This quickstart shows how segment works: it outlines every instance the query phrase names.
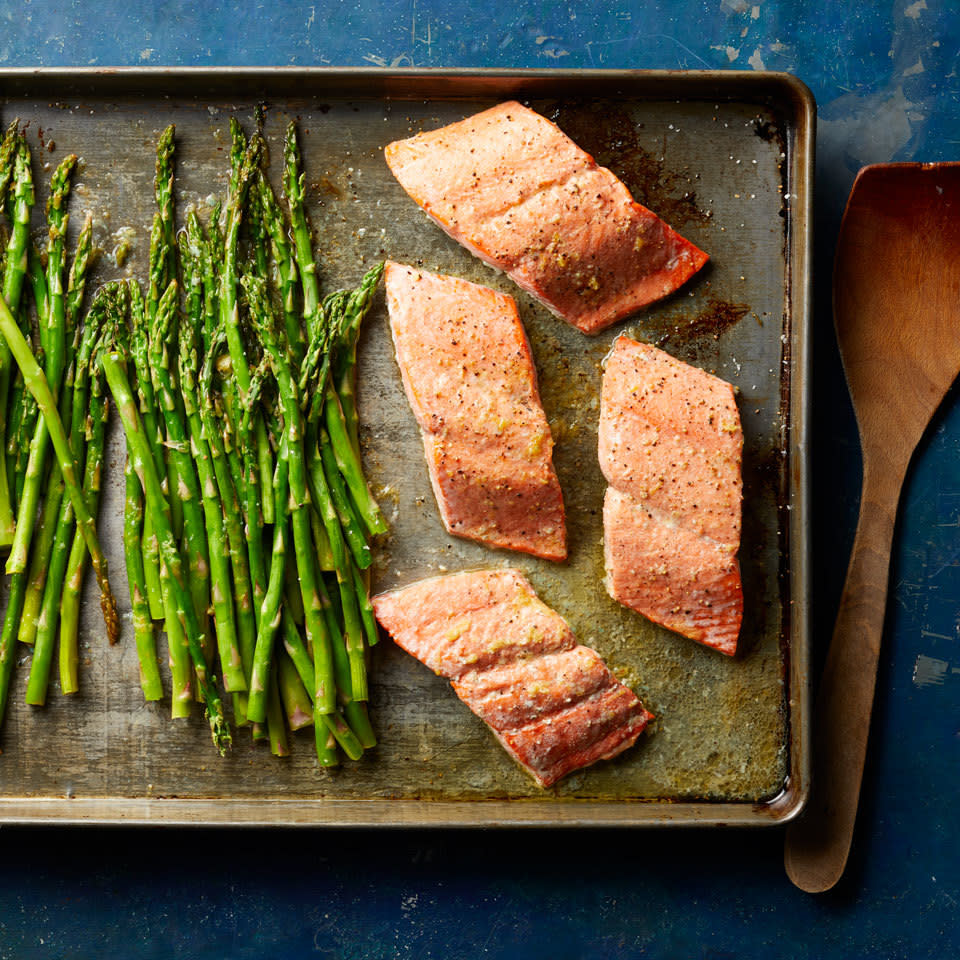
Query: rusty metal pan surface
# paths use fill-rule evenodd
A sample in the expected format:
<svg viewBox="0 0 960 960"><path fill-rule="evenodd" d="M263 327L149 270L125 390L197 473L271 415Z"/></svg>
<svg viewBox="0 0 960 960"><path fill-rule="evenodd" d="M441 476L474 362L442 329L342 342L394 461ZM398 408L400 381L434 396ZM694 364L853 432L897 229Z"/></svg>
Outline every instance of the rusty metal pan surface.
<svg viewBox="0 0 960 960"><path fill-rule="evenodd" d="M481 282L515 296L533 349L568 512L571 559L562 565L484 548L445 534L431 493L419 434L403 394L381 293L361 339L360 395L366 468L392 524L378 549L374 589L384 589L443 572L482 566L520 566L539 593L642 699L658 718L633 749L540 791L442 680L384 639L372 653L371 706L380 744L359 761L328 772L316 766L310 730L292 737L292 756L279 760L241 734L227 759L217 758L198 708L192 721L169 720L169 704L145 704L139 689L121 546L123 442L113 428L100 526L126 622L120 645L107 648L90 583L81 631L82 691L38 709L23 705L26 669L17 669L0 755L0 822L346 825L630 825L783 823L802 808L808 779L808 427L811 192L815 107L806 87L786 74L717 73L179 69L174 70L0 71L2 116L27 123L43 203L48 172L67 151L82 157L72 205L71 240L86 210L93 214L101 254L95 279L146 275L155 141L167 123L177 124L177 215L193 205L205 215L226 190L231 115L251 129L254 107L263 101L275 183L287 121L299 121L323 290L356 284L366 266L385 257ZM507 98L519 98L548 117L624 181L633 195L712 256L709 266L676 294L591 339L556 319L509 281L475 259L430 223L389 174L381 150L387 142L453 121ZM628 332L735 384L745 431L742 565L746 608L740 654L733 660L662 629L608 599L602 584L602 476L595 456L601 362L618 332Z"/></svg>

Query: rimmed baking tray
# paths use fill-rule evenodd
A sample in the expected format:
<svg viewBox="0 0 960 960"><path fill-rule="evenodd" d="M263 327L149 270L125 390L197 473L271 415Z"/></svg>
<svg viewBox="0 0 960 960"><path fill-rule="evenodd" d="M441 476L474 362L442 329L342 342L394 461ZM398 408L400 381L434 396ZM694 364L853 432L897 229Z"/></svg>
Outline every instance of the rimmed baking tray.
<svg viewBox="0 0 960 960"><path fill-rule="evenodd" d="M143 703L129 627L117 648L107 648L92 592L82 620L82 692L36 709L23 705L24 667L18 668L0 755L0 822L53 822L406 826L776 824L800 812L808 783L808 474L811 199L815 108L807 88L788 75L732 72L560 71L408 71L277 69L225 69L0 71L2 116L27 123L42 203L47 170L68 150L83 158L71 205L73 237L85 209L94 214L101 255L96 279L145 275L156 137L169 122L177 124L177 213L194 204L204 215L226 191L230 116L251 127L255 105L266 103L266 139L277 159L288 119L299 121L323 288L354 284L368 264L385 257L476 280L515 295L533 348L568 511L571 557L563 566L490 550L445 535L432 498L417 429L404 399L380 297L361 340L360 397L368 472L392 521L391 535L379 545L375 585L384 589L437 573L478 566L519 566L545 600L568 619L581 642L592 645L658 716L634 750L540 791L442 681L385 640L373 651L371 705L381 743L361 760L328 773L316 767L310 732L294 736L292 756L278 760L241 733L229 758L215 756L204 720L170 721L167 705ZM506 98L520 99L550 118L626 183L636 197L711 255L710 265L677 294L592 339L568 327L442 234L392 180L381 155L386 142L452 121ZM602 588L602 481L595 449L601 360L620 330L651 342L736 384L745 431L743 568L746 603L741 655L732 660L661 629L611 602ZM121 607L126 597L120 541L123 445L114 429L100 525Z"/></svg>

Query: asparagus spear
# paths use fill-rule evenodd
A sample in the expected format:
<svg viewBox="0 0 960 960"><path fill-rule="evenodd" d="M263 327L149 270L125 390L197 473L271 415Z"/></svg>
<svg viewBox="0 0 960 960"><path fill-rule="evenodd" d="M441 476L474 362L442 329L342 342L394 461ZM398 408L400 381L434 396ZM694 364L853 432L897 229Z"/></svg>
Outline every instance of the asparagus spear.
<svg viewBox="0 0 960 960"><path fill-rule="evenodd" d="M181 260L188 293L186 310L183 317L179 347L180 388L189 432L191 451L199 479L209 554L215 627L224 686L227 691L247 690L247 684L238 640L230 562L226 540L223 511L209 445L203 430L198 392L198 356L203 318L203 288L199 265L191 253L186 234L182 234Z"/></svg>
<svg viewBox="0 0 960 960"><path fill-rule="evenodd" d="M275 510L275 521L271 564L267 589L260 610L247 707L247 718L255 722L262 722L266 719L275 636L281 622L287 556L289 480L289 441L285 436L274 478Z"/></svg>
<svg viewBox="0 0 960 960"><path fill-rule="evenodd" d="M341 329L359 323L369 308L382 269L379 265L369 271L359 289L352 294L344 292L327 298L324 305L323 320L314 331L300 379L301 386L307 384L313 386L309 395L307 420L312 424L322 421L329 437L329 449L349 493L354 513L371 535L386 532L387 526L380 510L366 483L359 454L350 435L339 398L329 375L332 350L338 341ZM328 473L328 481L333 485L337 482Z"/></svg>
<svg viewBox="0 0 960 960"><path fill-rule="evenodd" d="M128 455L125 465L125 505L123 539L126 567L131 599L132 618L138 659L141 687L147 701L161 700L163 696L163 685L159 670L155 629L150 613L141 545L144 511L142 490Z"/></svg>
<svg viewBox="0 0 960 960"><path fill-rule="evenodd" d="M150 333L149 345L150 365L154 389L166 428L168 457L168 465L175 465L179 496L183 511L184 540L189 572L189 588L194 600L194 607L202 632L206 632L207 612L210 600L210 567L206 530L201 501L201 492L196 467L190 455L190 441L187 429L180 411L182 395L177 386L170 345L176 340L178 315L177 303L178 283L173 279L160 299Z"/></svg>
<svg viewBox="0 0 960 960"><path fill-rule="evenodd" d="M107 408L101 376L90 368L94 346L102 331L102 324L108 322L107 312L117 309L113 301L118 287L111 285L97 301L106 307L101 311L92 311L88 316L82 345L77 357L77 373L73 396L73 407L78 419L83 419L86 425L80 442L71 446L79 460L85 459L83 489L87 508L95 515L99 498L99 479L103 453ZM36 639L25 701L36 706L45 703L63 588L72 550L74 527L72 506L68 497L61 499L56 531L36 629ZM77 666L78 658L76 645L68 641L67 646L61 645L61 688L64 693L74 693L78 688ZM115 315L109 318L115 324L117 319ZM84 543L78 533L78 543Z"/></svg>
<svg viewBox="0 0 960 960"><path fill-rule="evenodd" d="M225 529L233 578L238 640L246 685L249 690L257 629L249 558L239 497L227 460L228 456L223 436L222 423L217 415L213 392L213 375L216 355L224 342L223 336L213 331L206 345L206 356L202 368L199 388L200 410L204 436L208 442L215 479L224 514ZM234 708L239 707L239 715L235 717L237 724L246 722L246 698L241 696Z"/></svg>
<svg viewBox="0 0 960 960"><path fill-rule="evenodd" d="M308 641L313 646L315 666L315 712L319 717L334 712L336 703L330 637L323 619L308 508L310 504L306 478L302 414L289 356L281 347L275 332L275 323L263 283L259 278L244 276L242 282L250 303L250 315L277 383L284 424L284 443L286 447L290 493L289 511L304 608Z"/></svg>
<svg viewBox="0 0 960 960"><path fill-rule="evenodd" d="M292 120L287 127L284 154L285 164L283 185L288 204L297 264L300 276L303 295L303 318L308 340L312 340L320 322L320 299L310 230L307 220L304 206L305 194L305 175L301 168L301 157L295 124Z"/></svg>
<svg viewBox="0 0 960 960"><path fill-rule="evenodd" d="M151 257L157 259L151 270L151 293L149 304L151 320L155 317L160 298L169 284L176 276L176 251L173 196L174 180L173 161L175 126L171 123L162 133L157 144L155 174L155 196L160 240L151 250Z"/></svg>
<svg viewBox="0 0 960 960"><path fill-rule="evenodd" d="M45 419L59 462L67 494L72 501L78 526L85 538L101 592L101 603L108 639L114 643L120 634L115 601L108 582L108 565L98 541L94 519L87 508L77 476L77 467L50 388L11 312L5 298L0 298L0 331L23 374L25 385L37 401L41 414Z"/></svg>
<svg viewBox="0 0 960 960"><path fill-rule="evenodd" d="M13 327L17 326L14 317L18 311L23 284L27 268L30 217L35 197L30 161L30 153L22 136L18 136L14 159L13 190L8 206L12 206L12 228L9 239L3 281L2 296ZM6 449L7 404L12 371L11 348L6 340L0 340L0 449ZM10 546L13 541L15 524L11 501L9 481L5 470L0 472L0 546Z"/></svg>
<svg viewBox="0 0 960 960"><path fill-rule="evenodd" d="M198 680L203 690L205 706L215 746L223 755L231 744L231 737L214 679L210 673L203 650L203 636L186 581L185 565L174 536L169 507L163 492L150 445L145 435L126 373L124 356L120 351L106 349L100 355L100 361L124 429L132 466L140 481L148 507L152 511L162 557L170 576L177 616L186 637Z"/></svg>
<svg viewBox="0 0 960 960"><path fill-rule="evenodd" d="M16 634L18 617L7 615L4 619L3 628L0 634L0 724L4 717L9 694L12 673L17 657L17 645ZM15 611L22 607L23 597L26 587L26 576L11 577L7 600L8 610Z"/></svg>
<svg viewBox="0 0 960 960"><path fill-rule="evenodd" d="M60 408L63 419L70 422L69 438L71 449L79 456L84 446L90 381L89 371L94 351L114 290L111 285L99 290L83 325L78 348L71 364L71 370L61 392ZM20 621L19 638L23 643L33 643L37 629L45 588L51 567L51 556L58 539L68 536L68 530L60 524L60 497L55 495L57 489L62 493L63 485L61 480L58 489L59 467L53 466L50 484L30 558L27 589Z"/></svg>
<svg viewBox="0 0 960 960"><path fill-rule="evenodd" d="M246 406L251 376L241 331L237 293L239 233L250 184L258 170L262 142L256 137L243 149L243 135L237 122L231 119L232 143L232 174L227 209L227 224L220 290L221 321L226 333L233 372L237 382L240 404ZM273 465L269 441L262 418L258 417L253 420L255 426L258 473L254 479L260 488L260 508L265 523L273 523L273 498L271 490ZM233 411L235 420L239 420L239 412Z"/></svg>
<svg viewBox="0 0 960 960"><path fill-rule="evenodd" d="M0 636L0 725L4 719L12 674L17 658L17 632L27 586L27 576L20 574L12 577L8 589L7 604ZM0 361L4 361L6 365L0 372L0 380L3 384L1 396L6 397L13 359L4 338L0 337ZM9 510L12 524L12 507L9 488L7 484L8 473L4 468L0 473L0 498L7 496L6 506ZM15 230L8 239L8 245L4 255L4 291L8 291L10 255ZM55 476L51 481L51 497L60 497ZM8 213L13 214L17 210L23 215L18 203L8 201ZM17 369L17 380L21 391L25 390L22 374ZM4 143L4 149L10 141L11 131L16 132L16 122L9 131ZM14 150L18 150L20 142L19 133L12 141ZM5 169L13 169L13 162L5 163ZM16 291L18 300L23 277ZM7 543L12 540L12 531ZM14 247L14 255L19 256ZM5 184L4 193L8 190ZM30 396L21 392L22 396Z"/></svg>
<svg viewBox="0 0 960 960"><path fill-rule="evenodd" d="M273 189L261 170L255 185L265 227L270 239L272 260L276 271L276 281L282 303L288 344L295 365L299 366L306 348L301 321L297 313L296 291L298 276L296 256L289 239L283 215Z"/></svg>
<svg viewBox="0 0 960 960"><path fill-rule="evenodd" d="M263 422L259 412L259 398L268 374L268 366L262 361L251 373L250 388L247 392L246 406L238 420L230 424L229 414L225 417L231 436L236 440L240 474L234 476L234 481L242 496L253 605L256 623L259 628L260 613L267 588L267 566L264 554L263 535L263 517L258 479L258 460L253 423ZM222 387L228 390L234 385L229 381L222 381ZM237 399L234 395L228 405L236 409ZM228 454L228 464L234 465Z"/></svg>
<svg viewBox="0 0 960 960"><path fill-rule="evenodd" d="M59 658L61 693L75 693L79 688L77 676L79 623L81 594L86 569L87 549L82 537L73 527L72 516L69 529L73 531L72 543L68 557L60 606L60 627ZM99 507L108 409L108 399L100 366L91 363L86 366L90 384L90 408L85 425L86 459L84 474L84 487L87 493L89 510L96 516ZM108 303L107 331L103 336L118 338L126 328L129 309L127 286L119 283L113 290L112 303Z"/></svg>
<svg viewBox="0 0 960 960"><path fill-rule="evenodd" d="M15 633L21 643L32 645L35 640L45 586L50 568L50 558L53 551L59 523L60 507L64 492L64 483L58 466L53 465L46 486L46 497L37 527L28 570L12 574L11 581L22 579L27 583L20 605L8 608L8 616L20 623ZM71 449L77 449L77 444L71 438Z"/></svg>
<svg viewBox="0 0 960 960"><path fill-rule="evenodd" d="M64 361L64 377L61 390L61 416L66 420L70 413L73 384L73 358L79 343L80 327L77 322L85 291L87 274L91 265L92 231L92 216L88 214L79 235L73 263L70 270L65 300L64 333L65 356ZM16 428L17 436L11 435L8 445L8 476L15 477L16 502L22 494L30 448L30 443L37 417L36 401L23 389L22 377L17 370L16 395L19 399L20 414L12 412L8 429ZM31 256L29 260L37 304L38 317L47 317L49 298L47 294L45 277L38 258ZM42 269L34 272L34 262ZM21 330L26 328L21 321ZM31 599L28 592L27 603Z"/></svg>
<svg viewBox="0 0 960 960"><path fill-rule="evenodd" d="M158 540L153 525L149 505L144 503L143 559L148 598L153 619L164 619L172 684L171 699L171 713L174 718L189 718L193 694L192 669L188 644L176 609L170 572L160 559ZM138 400L146 442L152 454L155 470L165 496L165 486L168 482L164 436L152 376L148 310L137 282L131 280L128 284L130 300L130 357L135 368Z"/></svg>
<svg viewBox="0 0 960 960"><path fill-rule="evenodd" d="M67 351L65 329L64 272L64 252L68 217L65 206L70 187L70 178L77 161L76 155L69 155L60 164L53 175L47 209L49 227L46 284L50 299L41 329L47 332L42 339L45 352L45 376L55 396L59 393ZM37 420L31 443L22 495L19 501L15 535L6 567L8 575L25 570L45 471L50 438L45 417Z"/></svg>
<svg viewBox="0 0 960 960"><path fill-rule="evenodd" d="M13 179L14 169L14 160L17 148L19 135L19 118L10 123L0 144L0 210L6 206L7 198L10 185Z"/></svg>
<svg viewBox="0 0 960 960"><path fill-rule="evenodd" d="M14 446L14 469L8 476L12 505L16 513L25 483L32 438L38 421L38 409L36 403L23 386L22 377L18 370L15 375L13 393L19 394L19 410L14 406L10 408L11 421L6 428ZM33 325L26 307L26 298L22 296L18 316L19 325L34 350L34 354L41 366L45 366L47 329L50 312L50 300L44 263L35 245L31 244L28 253L27 279L32 291L38 323ZM17 396L11 396L12 404L17 405Z"/></svg>
<svg viewBox="0 0 960 960"><path fill-rule="evenodd" d="M147 310L139 285L134 281L129 282L130 310L130 356L135 367L137 393L140 412L162 486L166 489L167 477L163 429L160 422L150 370ZM164 618L163 592L161 585L158 546L149 511L144 511L142 540L143 562L148 601L152 618L156 620Z"/></svg>
<svg viewBox="0 0 960 960"><path fill-rule="evenodd" d="M156 208L151 228L149 256L149 280L147 298L147 315L151 324L155 321L161 297L171 281L176 277L173 200L173 161L175 128L171 123L161 134L157 142L154 183ZM168 477L167 493L171 508L175 534L179 538L183 532L183 510L180 500L180 488L175 460L167 460L166 469ZM148 513L146 520L148 536L152 537L152 521ZM148 548L153 551L152 539L148 543Z"/></svg>

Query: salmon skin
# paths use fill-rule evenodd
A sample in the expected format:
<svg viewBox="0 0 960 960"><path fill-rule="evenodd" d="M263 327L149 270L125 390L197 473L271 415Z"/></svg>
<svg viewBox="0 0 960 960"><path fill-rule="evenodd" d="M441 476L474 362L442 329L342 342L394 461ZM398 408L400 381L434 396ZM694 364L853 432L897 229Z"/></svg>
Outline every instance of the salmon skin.
<svg viewBox="0 0 960 960"><path fill-rule="evenodd" d="M526 335L511 297L458 278L431 274L390 261L385 270L387 299L392 335L406 393L421 430L432 484L444 525L451 534L556 561L567 556L564 506L560 485L552 462L553 440L540 400L535 369Z"/></svg>
<svg viewBox="0 0 960 960"><path fill-rule="evenodd" d="M548 119L512 100L439 129L388 144L384 159L403 188L443 230L481 259L504 272L549 309L585 333L594 334L626 316L675 291L702 267L709 257L632 198L626 187L611 171L600 166Z"/></svg>
<svg viewBox="0 0 960 960"><path fill-rule="evenodd" d="M652 717L632 691L616 679L595 651L577 643L566 621L538 598L527 580L518 570L506 569L458 573L424 580L402 589L373 597L375 616L398 645L441 676L450 680L456 693L476 715L486 722L508 753L545 788L571 772L620 753L632 746Z"/></svg>
<svg viewBox="0 0 960 960"><path fill-rule="evenodd" d="M601 468L608 482L603 514L607 590L613 598L670 629L732 656L736 651L744 607L737 554L740 542L742 491L741 466L743 437L733 386L654 347L620 335L607 359L602 381L598 450Z"/></svg>

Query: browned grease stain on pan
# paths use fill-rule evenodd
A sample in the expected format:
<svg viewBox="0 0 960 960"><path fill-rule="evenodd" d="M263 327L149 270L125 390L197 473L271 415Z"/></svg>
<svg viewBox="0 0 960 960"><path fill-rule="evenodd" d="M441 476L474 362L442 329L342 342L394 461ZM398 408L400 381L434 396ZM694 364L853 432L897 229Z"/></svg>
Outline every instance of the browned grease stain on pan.
<svg viewBox="0 0 960 960"><path fill-rule="evenodd" d="M751 311L749 304L732 302L711 296L703 307L692 317L685 315L659 315L652 313L642 318L642 327L647 338L657 346L664 348L685 346L708 337L716 341L729 329L741 321Z"/></svg>
<svg viewBox="0 0 960 960"><path fill-rule="evenodd" d="M711 214L700 209L694 187L695 177L686 170L668 166L662 156L657 156L638 143L638 131L643 128L624 109L609 101L601 101L588 105L571 101L559 104L547 114L574 142L593 156L597 163L611 170L625 185L635 200L647 207L676 229L691 223L702 224L709 221Z"/></svg>

